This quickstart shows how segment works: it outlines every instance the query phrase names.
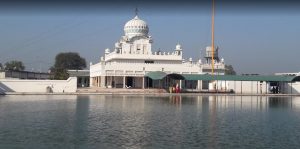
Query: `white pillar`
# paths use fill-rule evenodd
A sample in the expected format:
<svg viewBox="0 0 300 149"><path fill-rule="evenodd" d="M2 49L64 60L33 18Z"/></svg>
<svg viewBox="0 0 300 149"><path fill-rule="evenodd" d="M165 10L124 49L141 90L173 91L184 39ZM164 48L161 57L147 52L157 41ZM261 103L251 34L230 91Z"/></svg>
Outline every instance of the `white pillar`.
<svg viewBox="0 0 300 149"><path fill-rule="evenodd" d="M255 83L257 83L256 88L256 94L258 94L258 81Z"/></svg>
<svg viewBox="0 0 300 149"><path fill-rule="evenodd" d="M241 83L241 95L242 93L242 89L243 91L242 86L242 80Z"/></svg>
<svg viewBox="0 0 300 149"><path fill-rule="evenodd" d="M198 90L202 90L202 80L198 80L197 82L197 86Z"/></svg>
<svg viewBox="0 0 300 149"><path fill-rule="evenodd" d="M179 83L179 87L181 90L182 86L182 80L180 80Z"/></svg>
<svg viewBox="0 0 300 149"><path fill-rule="evenodd" d="M105 76L101 76L100 78L99 76L99 87L105 88Z"/></svg>
<svg viewBox="0 0 300 149"><path fill-rule="evenodd" d="M268 84L266 80L266 94L268 94Z"/></svg>
<svg viewBox="0 0 300 149"><path fill-rule="evenodd" d="M146 88L145 87L145 77L143 75L142 80L142 89Z"/></svg>
<svg viewBox="0 0 300 149"><path fill-rule="evenodd" d="M262 83L260 81L260 94L262 94Z"/></svg>
<svg viewBox="0 0 300 149"><path fill-rule="evenodd" d="M293 90L292 81L290 86L291 90L291 94L293 94Z"/></svg>
<svg viewBox="0 0 300 149"><path fill-rule="evenodd" d="M109 83L110 87L111 88L112 88L112 84L113 76L110 76L110 85Z"/></svg>
<svg viewBox="0 0 300 149"><path fill-rule="evenodd" d="M251 81L251 94L253 94L253 81Z"/></svg>
<svg viewBox="0 0 300 149"><path fill-rule="evenodd" d="M92 84L94 80L93 79L91 76L89 80L89 86L91 87L95 85Z"/></svg>
<svg viewBox="0 0 300 149"><path fill-rule="evenodd" d="M123 88L125 88L125 85L126 81L125 76L123 76Z"/></svg>

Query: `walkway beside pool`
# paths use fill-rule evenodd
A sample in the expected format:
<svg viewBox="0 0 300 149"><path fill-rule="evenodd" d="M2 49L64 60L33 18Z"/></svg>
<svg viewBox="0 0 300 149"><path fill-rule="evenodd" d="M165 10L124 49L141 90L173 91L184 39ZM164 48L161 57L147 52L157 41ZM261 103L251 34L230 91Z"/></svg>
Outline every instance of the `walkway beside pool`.
<svg viewBox="0 0 300 149"><path fill-rule="evenodd" d="M219 96L278 96L285 96L283 97L290 96L300 96L300 94L250 94L242 93L244 94L236 93L220 92L215 92L211 91L209 92L201 91L203 92L199 92L193 91L195 92L177 93L169 93L167 90L163 89L136 89L132 88L128 89L108 88L88 87L90 88L79 88L78 87L77 92L71 93L64 93L60 92L52 93L32 92L7 92L2 95L142 95L167 96L188 95L192 96L197 95Z"/></svg>

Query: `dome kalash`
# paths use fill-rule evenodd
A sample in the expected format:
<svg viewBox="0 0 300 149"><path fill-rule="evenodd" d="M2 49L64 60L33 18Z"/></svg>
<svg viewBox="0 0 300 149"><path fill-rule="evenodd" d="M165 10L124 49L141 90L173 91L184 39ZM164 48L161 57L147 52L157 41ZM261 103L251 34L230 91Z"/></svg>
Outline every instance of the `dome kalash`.
<svg viewBox="0 0 300 149"><path fill-rule="evenodd" d="M148 26L146 22L138 18L140 17L136 16L134 18L126 23L124 27L125 36L129 37L130 38L137 36L146 36L147 38L149 30Z"/></svg>

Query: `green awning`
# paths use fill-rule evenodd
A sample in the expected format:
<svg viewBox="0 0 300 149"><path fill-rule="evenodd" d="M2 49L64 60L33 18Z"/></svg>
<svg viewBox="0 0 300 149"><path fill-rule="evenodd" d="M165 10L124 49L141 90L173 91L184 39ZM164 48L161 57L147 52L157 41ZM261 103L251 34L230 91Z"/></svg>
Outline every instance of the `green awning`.
<svg viewBox="0 0 300 149"><path fill-rule="evenodd" d="M167 77L167 73L160 71L155 71L153 72L149 72L146 74L144 75L147 77L151 78L153 80L160 80L164 78L166 75Z"/></svg>
<svg viewBox="0 0 300 149"><path fill-rule="evenodd" d="M199 74L178 74L174 73L168 74L164 72L160 71L156 71L154 72L150 72L145 75L145 76L150 78L154 80L161 80L167 76L168 76L174 79L187 80L202 80L206 81L217 80L236 81L262 81L273 82L271 81L278 82L289 82L300 81L300 76L280 75L219 75Z"/></svg>
<svg viewBox="0 0 300 149"><path fill-rule="evenodd" d="M160 80L164 78L164 77L168 77L176 80L185 80L185 78L180 74L172 73L168 74L164 72L158 71L154 71L156 72L150 72L145 75L147 77L151 78L153 80Z"/></svg>

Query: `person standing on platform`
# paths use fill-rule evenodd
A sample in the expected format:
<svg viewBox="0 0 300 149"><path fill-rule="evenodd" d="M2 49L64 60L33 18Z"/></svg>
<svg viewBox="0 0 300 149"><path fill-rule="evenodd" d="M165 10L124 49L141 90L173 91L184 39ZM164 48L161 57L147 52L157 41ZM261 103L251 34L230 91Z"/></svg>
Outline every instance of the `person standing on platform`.
<svg viewBox="0 0 300 149"><path fill-rule="evenodd" d="M177 82L175 90L177 94L178 92L179 94L179 90L180 92L179 86Z"/></svg>

